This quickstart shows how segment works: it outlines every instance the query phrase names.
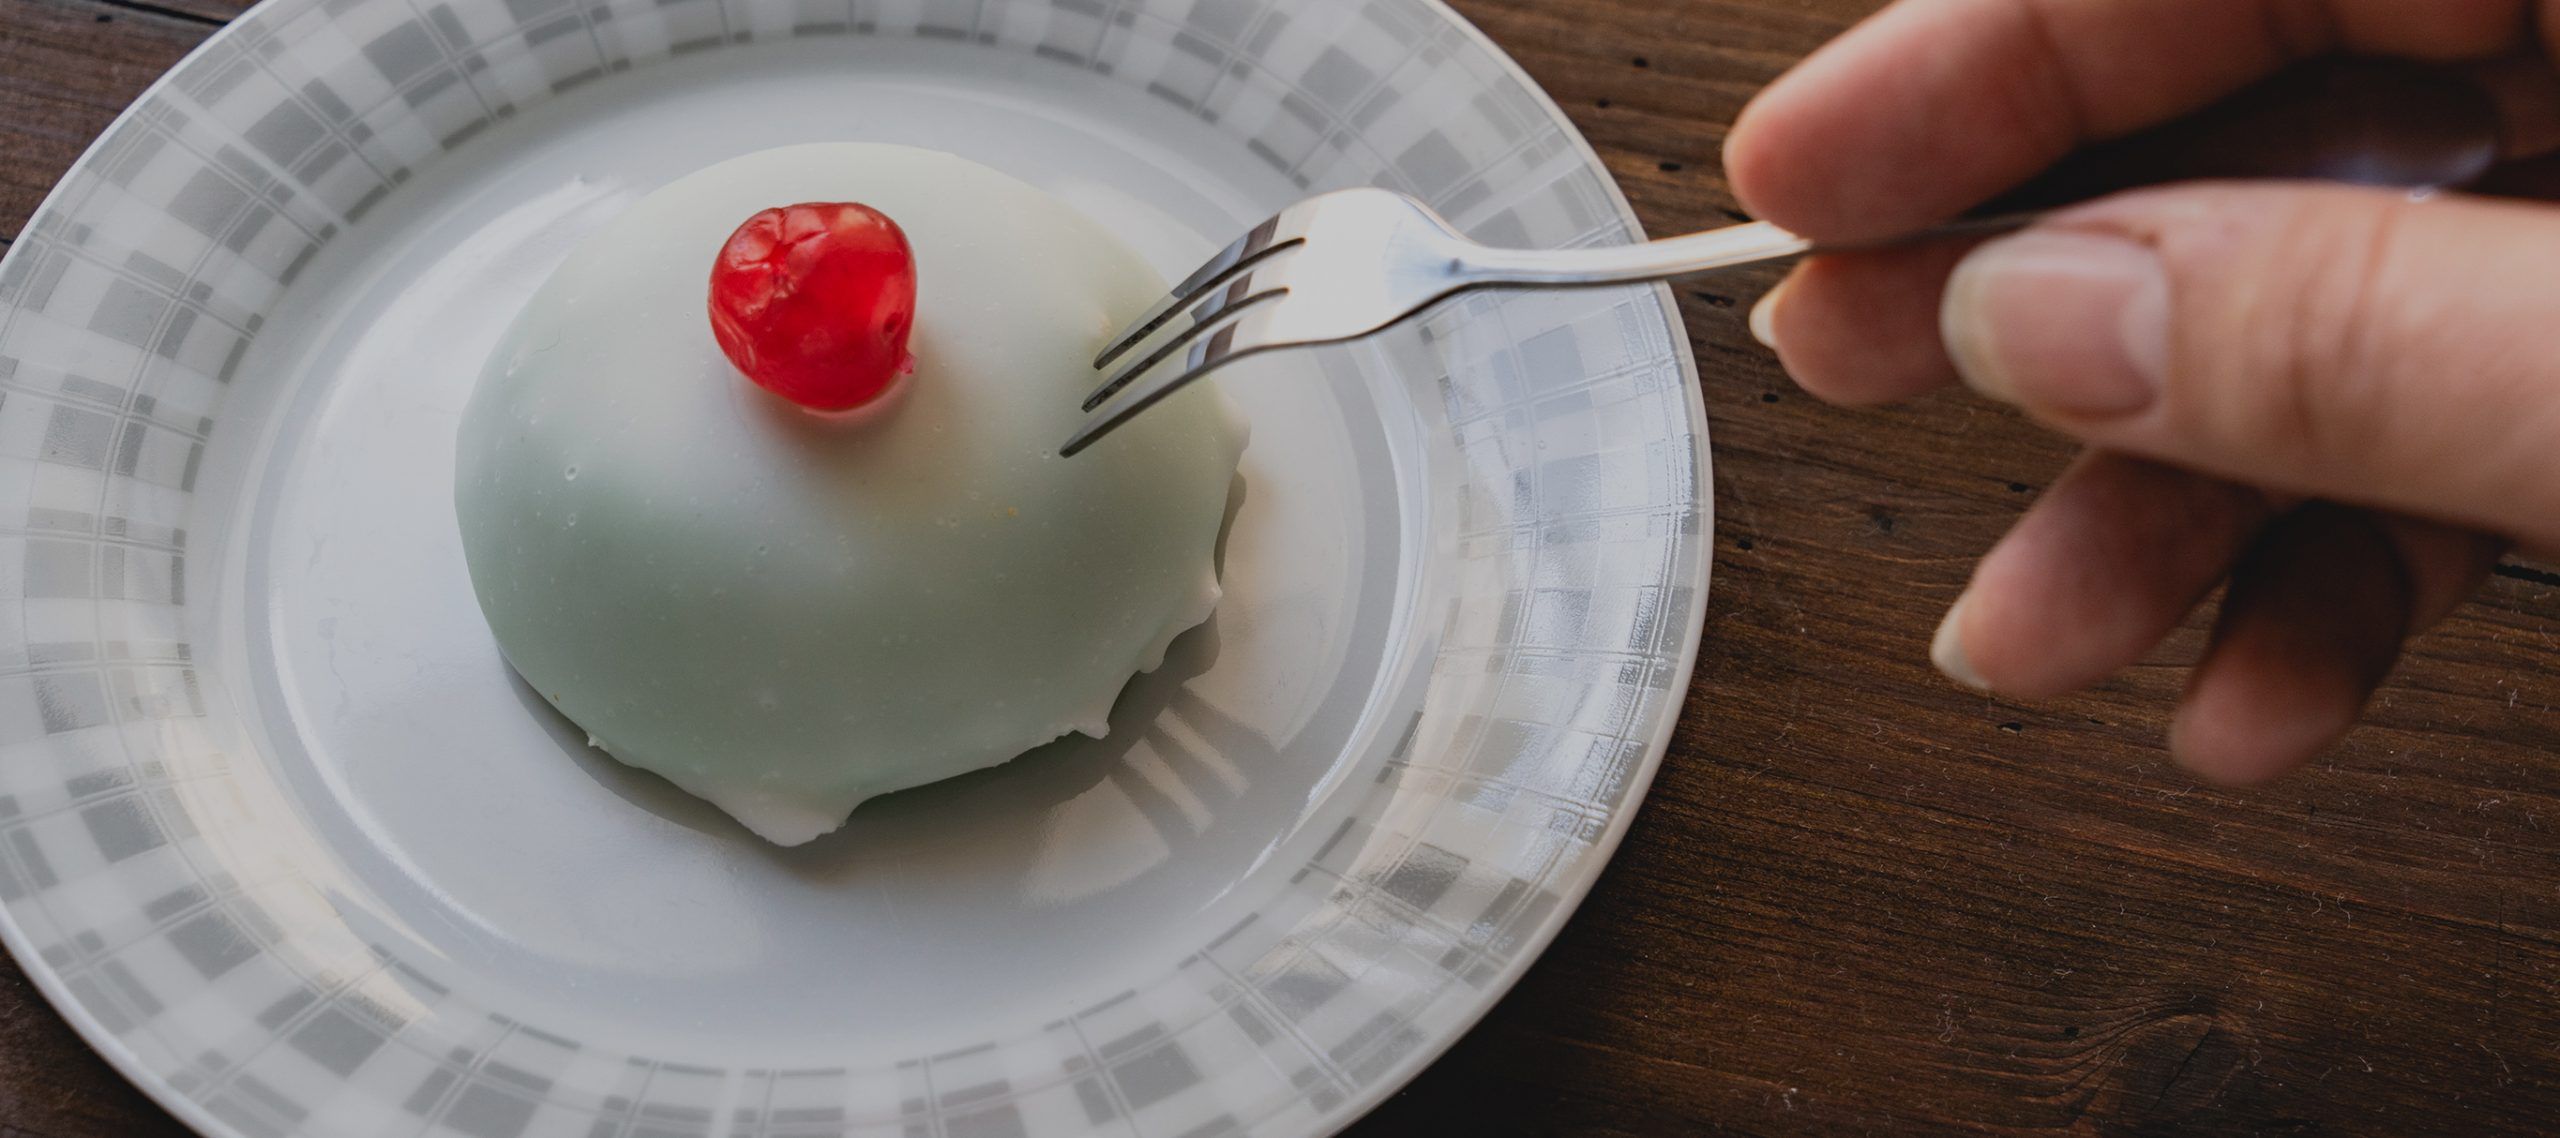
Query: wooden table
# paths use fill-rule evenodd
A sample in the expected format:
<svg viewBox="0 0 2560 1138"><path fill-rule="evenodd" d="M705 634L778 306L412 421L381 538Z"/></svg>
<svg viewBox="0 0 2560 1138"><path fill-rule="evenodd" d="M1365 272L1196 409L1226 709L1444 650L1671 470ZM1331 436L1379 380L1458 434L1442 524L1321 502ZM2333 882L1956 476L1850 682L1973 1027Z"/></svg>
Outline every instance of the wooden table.
<svg viewBox="0 0 2560 1138"><path fill-rule="evenodd" d="M1831 409L1801 396L1745 334L1742 316L1774 272L1722 276L1680 289L1713 423L1718 552L1703 655L1672 751L1616 863L1552 949L1481 1026L1356 1133L1832 1133L2063 1130L2099 1134L2540 1133L2560 1123L2560 761L2560 575L2509 565L2477 602L2419 643L2360 730L2316 769L2266 791L2202 789L2164 764L2164 710L2202 636L2194 624L2149 662L2089 696L2026 706L1960 692L1925 663L1928 634L1978 554L2061 467L2069 449L2005 411L1959 396L1878 412ZM1877 0L1459 0L1459 7L1519 59L1578 122L1657 234L1702 228L1737 216L1718 171L1724 128L1754 91ZM121 106L242 6L239 0L0 0L0 235L14 234L44 191ZM92 1055L8 962L0 959L0 1138L177 1135L179 1127Z"/></svg>

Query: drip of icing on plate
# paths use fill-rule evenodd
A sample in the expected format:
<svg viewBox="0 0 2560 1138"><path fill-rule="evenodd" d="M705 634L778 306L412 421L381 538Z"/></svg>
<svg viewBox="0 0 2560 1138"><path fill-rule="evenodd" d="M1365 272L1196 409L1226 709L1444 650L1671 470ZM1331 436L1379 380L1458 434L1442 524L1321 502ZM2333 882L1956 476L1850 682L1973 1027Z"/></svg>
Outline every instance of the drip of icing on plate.
<svg viewBox="0 0 2560 1138"><path fill-rule="evenodd" d="M1245 432L1211 385L1185 391L1072 460L1056 456L1094 379L1088 362L1110 333L1164 293L1166 283L1114 236L1029 185L948 154L898 146L840 143L774 149L720 163L655 191L585 241L535 295L492 355L461 423L456 499L472 583L505 656L525 680L618 760L658 773L778 844L799 844L838 827L864 799L1003 762L1070 731L1104 735L1112 702L1132 674L1156 668L1172 638L1208 617L1220 594L1212 556ZM875 402L845 415L818 415L751 386L723 354L705 311L705 274L740 221L776 205L857 201L896 221L914 250L913 370Z"/></svg>

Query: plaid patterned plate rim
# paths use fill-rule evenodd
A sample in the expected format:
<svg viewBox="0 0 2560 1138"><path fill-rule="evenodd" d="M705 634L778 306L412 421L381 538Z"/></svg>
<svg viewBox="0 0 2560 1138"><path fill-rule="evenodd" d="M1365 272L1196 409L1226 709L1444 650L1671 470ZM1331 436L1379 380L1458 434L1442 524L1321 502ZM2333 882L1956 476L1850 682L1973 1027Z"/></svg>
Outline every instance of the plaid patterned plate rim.
<svg viewBox="0 0 2560 1138"><path fill-rule="evenodd" d="M118 119L57 187L0 265L0 716L0 938L85 1038L148 1093L207 1135L939 1136L1313 1134L1337 1130L1392 1092L1481 1017L1556 933L1618 844L1669 741L1702 630L1711 525L1703 409L1682 325L1664 287L1474 296L1441 307L1383 348L1432 431L1432 503L1449 543L1409 716L1360 764L1347 815L1255 909L1149 981L977 1044L880 1063L712 1063L517 1015L445 962L406 958L277 833L300 825L224 701L207 696L188 567L198 474L219 431L242 362L316 255L442 156L555 95L674 59L779 40L928 39L1080 71L1180 108L1302 190L1375 183L1416 194L1485 241L1544 246L1641 239L1638 223L1588 146L1515 63L1435 0L265 0L177 66Z"/></svg>

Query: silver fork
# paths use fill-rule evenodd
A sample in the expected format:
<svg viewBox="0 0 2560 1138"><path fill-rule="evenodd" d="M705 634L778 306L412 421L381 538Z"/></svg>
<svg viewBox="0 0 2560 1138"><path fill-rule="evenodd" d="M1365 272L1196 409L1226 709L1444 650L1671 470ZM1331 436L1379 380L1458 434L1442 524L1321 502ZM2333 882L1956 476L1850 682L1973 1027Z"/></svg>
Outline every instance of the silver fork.
<svg viewBox="0 0 2560 1138"><path fill-rule="evenodd" d="M1227 363L1262 352L1356 339L1384 328L1453 293L1487 286L1589 286L1645 281L1787 256L1811 249L1811 242L1763 221L1643 244L1562 250L1515 250L1486 247L1463 237L1423 204L1398 192L1359 187L1321 195L1291 205L1215 255L1106 346L1093 362L1097 370L1134 355L1082 402L1089 416L1059 452L1069 457L1167 396ZM1188 353L1181 366L1148 373L1178 353ZM1157 334L1186 317L1178 328L1157 341Z"/></svg>
<svg viewBox="0 0 2560 1138"><path fill-rule="evenodd" d="M1082 403L1088 417L1059 452L1069 456L1213 369L1266 351L1350 340L1380 330L1453 293L1489 286L1589 286L1659 279L1843 246L1814 244L1766 222L1754 222L1644 244L1559 250L1496 250L1465 239L1420 202L1386 189L1360 188L1320 195L1288 207L1216 255L1107 345L1094 361L1098 371L1135 354ZM2200 178L2304 178L2407 187L2465 186L2487 175L2500 159L2501 117L2495 100L2463 71L2381 60L2333 59L2303 64L2188 119L2087 150L1974 216L1873 244L1893 245L2009 229L2031 222L2046 210L2134 186ZM1181 367L1157 368L1181 353Z"/></svg>

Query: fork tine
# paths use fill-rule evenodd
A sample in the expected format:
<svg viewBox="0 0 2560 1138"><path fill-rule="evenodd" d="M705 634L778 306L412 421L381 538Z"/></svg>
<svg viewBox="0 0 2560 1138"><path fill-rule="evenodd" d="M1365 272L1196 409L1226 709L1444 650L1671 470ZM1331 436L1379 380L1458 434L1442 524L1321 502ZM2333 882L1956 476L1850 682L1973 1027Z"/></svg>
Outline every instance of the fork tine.
<svg viewBox="0 0 2560 1138"><path fill-rule="evenodd" d="M1191 311L1192 324L1163 342L1135 362L1125 366L1086 397L1081 404L1081 410L1090 411L1154 366L1181 349L1207 335L1232 327L1241 312L1256 304L1286 295L1286 287L1274 287L1255 292L1251 278L1238 278L1223 291L1212 295Z"/></svg>
<svg viewBox="0 0 2560 1138"><path fill-rule="evenodd" d="M1267 219L1212 257L1124 329L1096 356L1093 365L1098 370L1143 341L1187 305L1268 257L1302 243L1296 236L1276 241L1287 211Z"/></svg>
<svg viewBox="0 0 2560 1138"><path fill-rule="evenodd" d="M1091 415L1059 449L1060 457L1071 457L1147 409L1204 376L1232 361L1285 345L1268 343L1255 339L1238 348L1239 324L1230 321L1209 339L1196 345L1184 369L1154 378L1111 407Z"/></svg>

